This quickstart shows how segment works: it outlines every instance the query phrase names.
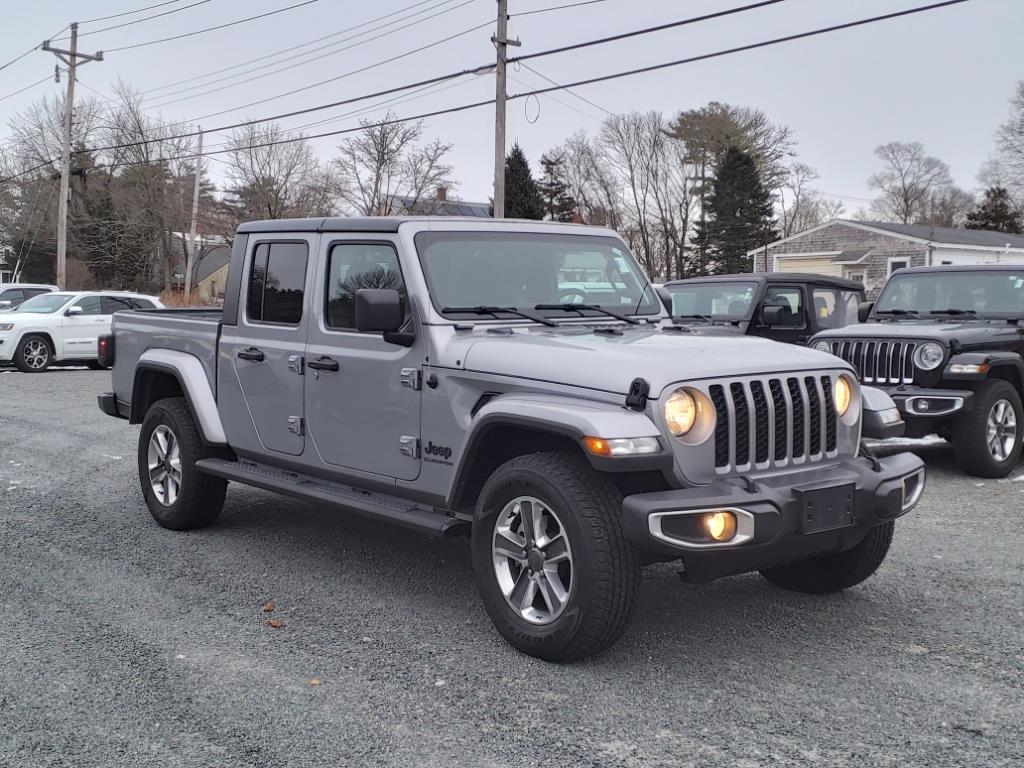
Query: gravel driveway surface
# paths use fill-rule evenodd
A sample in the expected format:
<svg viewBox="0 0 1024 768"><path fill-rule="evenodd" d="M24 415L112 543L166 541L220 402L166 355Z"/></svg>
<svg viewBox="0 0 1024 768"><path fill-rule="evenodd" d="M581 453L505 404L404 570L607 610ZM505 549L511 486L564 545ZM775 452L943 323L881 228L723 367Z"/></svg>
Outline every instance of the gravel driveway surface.
<svg viewBox="0 0 1024 768"><path fill-rule="evenodd" d="M156 527L143 506L134 464L138 428L100 414L94 396L109 386L109 373L55 369L42 375L0 371L0 765L7 766L615 766L1022 766L1024 754L1024 478L982 481L959 476L945 444L920 448L930 467L929 487L921 507L898 525L893 552L876 577L843 595L824 598L785 593L753 574L699 587L683 584L669 565L646 569L638 613L628 634L607 654L570 666L554 666L516 653L494 632L475 593L466 541L437 542L233 484L219 526L202 532L174 533Z"/></svg>

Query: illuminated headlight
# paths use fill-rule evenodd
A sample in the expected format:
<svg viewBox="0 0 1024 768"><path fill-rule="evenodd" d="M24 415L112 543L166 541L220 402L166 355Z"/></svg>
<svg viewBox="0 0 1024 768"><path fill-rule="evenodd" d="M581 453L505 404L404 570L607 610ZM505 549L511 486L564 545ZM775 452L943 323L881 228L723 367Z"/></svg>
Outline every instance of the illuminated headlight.
<svg viewBox="0 0 1024 768"><path fill-rule="evenodd" d="M622 438L610 439L588 436L583 438L583 443L588 452L594 455L604 457L620 457L657 454L660 450L660 445L656 437Z"/></svg>
<svg viewBox="0 0 1024 768"><path fill-rule="evenodd" d="M0 323L0 332L4 332L13 330L16 324L12 323Z"/></svg>
<svg viewBox="0 0 1024 768"><path fill-rule="evenodd" d="M823 340L815 342L812 346L812 348L818 351L827 353L831 354L832 348L831 342Z"/></svg>
<svg viewBox="0 0 1024 768"><path fill-rule="evenodd" d="M676 437L681 437L687 434L694 426L697 416L697 403L694 397L685 389L677 389L670 395L665 404L664 413L666 423L671 434Z"/></svg>
<svg viewBox="0 0 1024 768"><path fill-rule="evenodd" d="M836 380L834 397L836 411L839 417L845 416L849 409L853 399L853 385L849 378L844 375L839 375Z"/></svg>
<svg viewBox="0 0 1024 768"><path fill-rule="evenodd" d="M940 344L933 342L926 342L917 347L914 353L914 362L917 367L923 370L933 370L941 364L945 355L944 349Z"/></svg>

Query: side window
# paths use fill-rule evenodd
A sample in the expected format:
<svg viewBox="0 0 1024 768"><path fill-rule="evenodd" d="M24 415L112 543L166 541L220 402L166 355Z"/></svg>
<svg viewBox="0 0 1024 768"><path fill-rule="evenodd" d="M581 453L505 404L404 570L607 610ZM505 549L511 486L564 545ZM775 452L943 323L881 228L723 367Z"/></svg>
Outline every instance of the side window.
<svg viewBox="0 0 1024 768"><path fill-rule="evenodd" d="M309 248L305 242L259 243L253 251L248 290L247 316L251 321L290 325L298 325L302 318L305 282Z"/></svg>
<svg viewBox="0 0 1024 768"><path fill-rule="evenodd" d="M26 298L25 293L20 289L12 289L5 291L0 291L0 301L8 301L14 304L20 303L22 301Z"/></svg>
<svg viewBox="0 0 1024 768"><path fill-rule="evenodd" d="M78 300L73 306L81 307L84 315L100 315L104 314L103 310L102 301L100 296L87 296Z"/></svg>
<svg viewBox="0 0 1024 768"><path fill-rule="evenodd" d="M130 301L133 307L137 309L154 309L156 306L151 300L137 297L132 297Z"/></svg>
<svg viewBox="0 0 1024 768"><path fill-rule="evenodd" d="M769 286L765 293L764 306L780 306L789 311L783 313L784 322L781 324L795 327L802 327L805 323L805 313L802 289L795 286Z"/></svg>
<svg viewBox="0 0 1024 768"><path fill-rule="evenodd" d="M51 292L45 289L26 289L25 292L26 299Z"/></svg>
<svg viewBox="0 0 1024 768"><path fill-rule="evenodd" d="M398 260L397 252L389 242L370 243L334 244L329 253L325 303L325 326L331 329L350 330L355 328L354 305L355 291L364 288L388 288L398 290L405 307L407 295Z"/></svg>
<svg viewBox="0 0 1024 768"><path fill-rule="evenodd" d="M101 299L102 314L112 314L115 312L123 310L129 310L133 308L131 301L127 297L113 296L103 296Z"/></svg>

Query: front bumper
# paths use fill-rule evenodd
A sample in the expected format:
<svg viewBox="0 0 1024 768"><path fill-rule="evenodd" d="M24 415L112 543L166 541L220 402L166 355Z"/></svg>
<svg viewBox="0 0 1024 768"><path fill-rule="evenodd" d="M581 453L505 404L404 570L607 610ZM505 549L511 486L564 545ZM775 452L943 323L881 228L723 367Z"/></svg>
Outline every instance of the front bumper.
<svg viewBox="0 0 1024 768"><path fill-rule="evenodd" d="M104 413L110 416L125 419L129 418L128 409L127 405L117 400L116 395L112 392L106 392L97 396L97 401L99 409Z"/></svg>
<svg viewBox="0 0 1024 768"><path fill-rule="evenodd" d="M949 417L968 407L973 392L969 390L940 389L909 386L905 386L898 389L885 390L894 401L905 419L912 420L925 419L929 420Z"/></svg>
<svg viewBox="0 0 1024 768"><path fill-rule="evenodd" d="M837 465L796 473L763 478L748 483L718 480L707 486L627 496L622 503L626 535L638 549L661 560L682 559L688 581L706 581L733 574L758 570L801 559L843 551L860 543L869 528L892 520L911 510L919 500L925 486L924 462L912 453L901 453L878 460L877 472L867 458L850 458ZM703 511L733 509L739 521L736 538L727 543L685 541L673 535L679 530L667 524L674 518L681 521ZM829 494L839 488L845 489L837 510L814 508L817 493ZM816 514L836 517L832 524L821 529Z"/></svg>

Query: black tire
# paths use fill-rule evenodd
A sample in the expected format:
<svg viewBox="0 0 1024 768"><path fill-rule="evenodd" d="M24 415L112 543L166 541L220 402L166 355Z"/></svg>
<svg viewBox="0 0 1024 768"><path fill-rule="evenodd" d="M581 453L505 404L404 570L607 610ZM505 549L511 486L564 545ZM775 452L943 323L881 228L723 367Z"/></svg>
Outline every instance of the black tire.
<svg viewBox="0 0 1024 768"><path fill-rule="evenodd" d="M600 651L612 645L628 627L641 580L641 558L626 539L622 525L621 493L607 478L594 471L582 457L571 453L549 452L515 457L498 468L487 481L478 500L472 534L473 563L483 603L497 630L512 646L527 654L550 661L572 661ZM548 624L531 623L511 606L500 586L492 552L496 524L506 505L521 496L535 497L555 513L571 549L571 577L564 608Z"/></svg>
<svg viewBox="0 0 1024 768"><path fill-rule="evenodd" d="M953 422L952 443L956 460L960 468L969 475L987 478L999 478L1008 476L1017 465L1021 456L1024 433L1024 411L1019 393L1008 381L993 379L984 382L979 386L971 400L969 410L957 415ZM1015 441L1012 449L1003 460L998 460L989 446L988 433L988 419L996 405L1003 401L1008 402L1012 408L1015 420Z"/></svg>
<svg viewBox="0 0 1024 768"><path fill-rule="evenodd" d="M48 369L53 360L54 351L51 343L46 337L38 334L28 334L20 340L14 355L14 362L19 371L26 373L40 373Z"/></svg>
<svg viewBox="0 0 1024 768"><path fill-rule="evenodd" d="M110 366L104 365L97 360L90 360L85 363L89 369L96 371L102 371L109 370Z"/></svg>
<svg viewBox="0 0 1024 768"><path fill-rule="evenodd" d="M810 594L825 594L841 591L861 583L874 574L886 558L894 534L894 522L891 521L871 528L863 540L853 548L839 553L799 561L760 571L761 575L774 584L789 590Z"/></svg>
<svg viewBox="0 0 1024 768"><path fill-rule="evenodd" d="M143 422L138 449L138 465L140 482L149 511L160 526L173 530L185 530L205 527L214 523L222 510L228 481L199 472L194 464L200 459L213 456L212 451L204 446L187 403L183 398L166 398L158 401L151 406ZM154 432L162 428L170 432L177 443L180 466L180 481L175 499L168 495L172 503L168 504L160 499L150 479L150 446Z"/></svg>

